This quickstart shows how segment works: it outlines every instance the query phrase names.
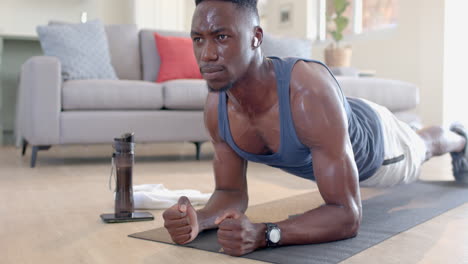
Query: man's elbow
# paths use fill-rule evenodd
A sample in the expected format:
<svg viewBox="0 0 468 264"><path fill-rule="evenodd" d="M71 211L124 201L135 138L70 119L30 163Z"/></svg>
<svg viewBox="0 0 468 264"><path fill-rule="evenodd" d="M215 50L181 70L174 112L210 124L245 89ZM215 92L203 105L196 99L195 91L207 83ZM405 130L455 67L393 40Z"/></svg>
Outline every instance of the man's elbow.
<svg viewBox="0 0 468 264"><path fill-rule="evenodd" d="M357 211L350 210L345 219L346 219L344 224L343 225L343 239L350 238L357 236L359 229L361 221L361 212Z"/></svg>
<svg viewBox="0 0 468 264"><path fill-rule="evenodd" d="M347 236L347 238L351 238L357 236L359 229L360 225L360 221L359 220L355 222L354 221L353 225L350 226L349 229Z"/></svg>

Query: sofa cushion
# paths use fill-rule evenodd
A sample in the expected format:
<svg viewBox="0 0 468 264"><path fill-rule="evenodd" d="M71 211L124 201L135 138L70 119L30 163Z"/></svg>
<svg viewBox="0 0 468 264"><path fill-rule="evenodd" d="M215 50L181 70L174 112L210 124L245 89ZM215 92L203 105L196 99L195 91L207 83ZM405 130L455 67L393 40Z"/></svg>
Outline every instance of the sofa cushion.
<svg viewBox="0 0 468 264"><path fill-rule="evenodd" d="M154 33L155 41L155 45L157 48L161 63L160 66L157 81L158 83L171 80L184 79L202 79L202 78L193 50L192 40L188 38L169 36L163 36L157 33Z"/></svg>
<svg viewBox="0 0 468 264"><path fill-rule="evenodd" d="M73 24L56 24L44 26L38 26L37 30L42 48L45 55L57 57L61 61L62 76L63 80L83 79L118 79L111 64L107 39L104 29L104 27L100 21L96 20L87 23Z"/></svg>
<svg viewBox="0 0 468 264"><path fill-rule="evenodd" d="M119 79L134 80L142 80L141 68L140 47L139 43L138 30L136 25L132 25L106 25L105 29L109 45L109 48L112 64Z"/></svg>
<svg viewBox="0 0 468 264"><path fill-rule="evenodd" d="M105 30L108 43L111 62L116 74L119 79L134 80L141 80L142 76L141 71L142 71L139 40L137 26L133 24L113 24L111 25L106 25ZM62 21L52 20L47 24L52 25L69 25L74 23Z"/></svg>
<svg viewBox="0 0 468 264"><path fill-rule="evenodd" d="M396 80L392 80L377 78L358 78L354 77L336 76L337 80L346 96L363 98L386 107L393 112L407 110L415 108L419 102L419 94L417 86L407 82Z"/></svg>
<svg viewBox="0 0 468 264"><path fill-rule="evenodd" d="M155 32L163 36L189 37L189 33L185 32L172 31L168 31L158 30L159 31L151 30L140 30L140 38L141 54L143 70L143 80L153 82L157 80L160 64L160 59L159 55L155 46L154 34Z"/></svg>
<svg viewBox="0 0 468 264"><path fill-rule="evenodd" d="M170 81L163 83L164 91L164 104L165 108L173 110L200 110L204 109L205 100L208 94L208 89L204 80L192 80L176 80Z"/></svg>
<svg viewBox="0 0 468 264"><path fill-rule="evenodd" d="M268 34L264 34L262 45L261 43L262 50L265 56L286 57L290 57L311 58L312 54L312 41L308 39L303 39L282 37L278 37Z"/></svg>
<svg viewBox="0 0 468 264"><path fill-rule="evenodd" d="M162 86L159 84L140 81L118 80L76 80L64 82L62 89L62 106L63 110L148 110L161 109L163 105Z"/></svg>

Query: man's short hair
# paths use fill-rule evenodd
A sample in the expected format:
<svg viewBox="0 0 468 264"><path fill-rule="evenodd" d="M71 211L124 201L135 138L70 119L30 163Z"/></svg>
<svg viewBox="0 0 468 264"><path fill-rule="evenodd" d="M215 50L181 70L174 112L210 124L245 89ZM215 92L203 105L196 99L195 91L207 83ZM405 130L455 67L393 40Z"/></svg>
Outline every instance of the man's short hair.
<svg viewBox="0 0 468 264"><path fill-rule="evenodd" d="M258 20L259 16L257 6L257 0L219 0L217 1L222 1L234 3L236 5L240 8L244 8L247 9L253 13L256 17ZM195 0L195 4L197 5L206 0Z"/></svg>

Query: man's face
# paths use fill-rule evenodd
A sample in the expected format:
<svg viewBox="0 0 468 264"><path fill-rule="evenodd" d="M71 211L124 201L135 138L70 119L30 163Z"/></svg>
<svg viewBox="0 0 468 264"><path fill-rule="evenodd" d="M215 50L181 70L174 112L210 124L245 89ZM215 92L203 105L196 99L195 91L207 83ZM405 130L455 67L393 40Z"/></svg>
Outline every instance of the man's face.
<svg viewBox="0 0 468 264"><path fill-rule="evenodd" d="M196 9L193 17L191 35L193 42L194 53L204 79L206 80L210 91L225 91L232 87L235 82L245 74L250 63L253 53L251 46L253 35L253 27L249 12L243 9L239 9L236 5L230 2L218 1L206 1L199 4Z"/></svg>

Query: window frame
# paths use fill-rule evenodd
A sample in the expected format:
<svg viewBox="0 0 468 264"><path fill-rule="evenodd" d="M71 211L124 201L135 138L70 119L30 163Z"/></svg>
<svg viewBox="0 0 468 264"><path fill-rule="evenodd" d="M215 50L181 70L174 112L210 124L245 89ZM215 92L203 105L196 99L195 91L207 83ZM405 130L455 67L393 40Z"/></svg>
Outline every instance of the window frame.
<svg viewBox="0 0 468 264"><path fill-rule="evenodd" d="M379 28L363 31L363 0L354 0L353 11L352 9L353 18L351 19L352 23L350 26L352 27L352 33L344 36L345 39L352 39L364 35L366 36L375 32L385 32L390 31L397 27L398 23L383 25ZM327 27L326 14L327 0L318 0L318 8L317 35L312 37L315 38L317 42L326 42L330 40L330 37L327 38Z"/></svg>

